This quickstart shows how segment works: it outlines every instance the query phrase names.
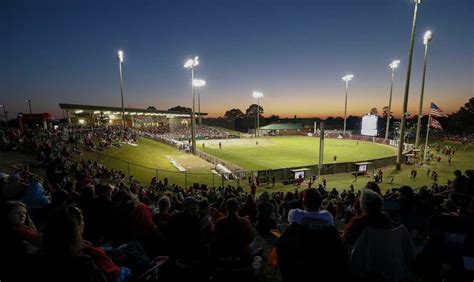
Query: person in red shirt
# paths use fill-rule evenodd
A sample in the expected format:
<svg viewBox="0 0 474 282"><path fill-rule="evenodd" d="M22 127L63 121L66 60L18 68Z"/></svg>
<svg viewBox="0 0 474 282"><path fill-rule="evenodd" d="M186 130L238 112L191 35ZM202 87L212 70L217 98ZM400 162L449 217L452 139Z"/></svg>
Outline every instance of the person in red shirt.
<svg viewBox="0 0 474 282"><path fill-rule="evenodd" d="M1 221L0 225L3 232L9 232L13 236L17 238L27 242L32 245L38 245L40 237L33 222L30 217L27 211L27 207L24 203L17 201L9 201L2 204L0 208L0 213Z"/></svg>
<svg viewBox="0 0 474 282"><path fill-rule="evenodd" d="M366 227L371 227L383 229L392 229L392 222L388 214L382 212L383 202L383 198L377 193L372 190L368 189L363 189L360 199L360 206L362 210L362 214L352 217L348 224L347 224L343 235L343 239L347 244L352 245L354 244L359 236Z"/></svg>
<svg viewBox="0 0 474 282"><path fill-rule="evenodd" d="M216 258L227 257L231 256L240 258L240 262L244 264L249 262L251 258L251 252L249 244L254 240L255 234L254 230L248 219L237 215L239 208L239 203L235 198L231 198L226 201L226 209L227 213L226 217L220 219L216 222L214 236L215 234L215 242L214 249Z"/></svg>

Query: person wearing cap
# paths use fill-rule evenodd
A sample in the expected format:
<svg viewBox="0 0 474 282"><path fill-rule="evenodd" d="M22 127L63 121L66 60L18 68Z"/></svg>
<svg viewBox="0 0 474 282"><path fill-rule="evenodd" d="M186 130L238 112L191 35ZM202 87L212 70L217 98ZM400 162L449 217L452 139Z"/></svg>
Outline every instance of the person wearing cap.
<svg viewBox="0 0 474 282"><path fill-rule="evenodd" d="M308 225L334 225L334 220L332 215L326 210L320 210L322 201L321 195L316 189L312 188L311 189L307 189L302 192L302 198L303 210L298 208L290 210L288 216L288 221L290 224L294 223L307 226Z"/></svg>

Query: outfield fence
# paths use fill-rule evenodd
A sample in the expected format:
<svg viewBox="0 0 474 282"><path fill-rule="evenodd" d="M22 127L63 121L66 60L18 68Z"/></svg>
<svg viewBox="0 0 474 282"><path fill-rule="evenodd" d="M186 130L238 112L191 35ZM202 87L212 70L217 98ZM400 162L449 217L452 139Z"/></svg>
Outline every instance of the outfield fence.
<svg viewBox="0 0 474 282"><path fill-rule="evenodd" d="M309 169L305 171L305 178L309 178L313 176L336 174L345 173L354 173L358 172L358 167L357 163L361 162L365 162L370 163L367 168L367 172L384 167L396 164L396 156L389 157L353 162L336 163L328 164L323 164L321 168L319 174L319 165L311 165L277 169L267 170L261 170L256 172L258 178L263 182L269 181L273 176L278 181L294 179L294 175L292 170L305 169Z"/></svg>

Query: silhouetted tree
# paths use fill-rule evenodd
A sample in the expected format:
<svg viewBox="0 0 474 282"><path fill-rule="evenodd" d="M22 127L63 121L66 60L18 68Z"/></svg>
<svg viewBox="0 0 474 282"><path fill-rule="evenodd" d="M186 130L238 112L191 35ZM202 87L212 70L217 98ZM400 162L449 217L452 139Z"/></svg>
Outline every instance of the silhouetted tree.
<svg viewBox="0 0 474 282"><path fill-rule="evenodd" d="M173 107L168 109L168 111L183 112L192 112L192 109L190 108L184 107L177 105L179 106Z"/></svg>
<svg viewBox="0 0 474 282"><path fill-rule="evenodd" d="M224 116L226 119L230 119L241 118L245 116L243 112L240 109L234 108L225 112Z"/></svg>
<svg viewBox="0 0 474 282"><path fill-rule="evenodd" d="M255 117L257 115L258 111L261 116L264 112L264 111L262 107L257 105L258 104L252 104L247 109L245 114L247 115L245 116L253 116Z"/></svg>

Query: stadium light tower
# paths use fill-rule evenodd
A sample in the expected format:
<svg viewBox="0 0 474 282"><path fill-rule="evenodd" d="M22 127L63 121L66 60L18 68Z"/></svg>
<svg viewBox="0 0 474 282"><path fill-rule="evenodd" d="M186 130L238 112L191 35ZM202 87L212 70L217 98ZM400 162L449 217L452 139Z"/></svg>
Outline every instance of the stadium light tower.
<svg viewBox="0 0 474 282"><path fill-rule="evenodd" d="M196 154L196 141L195 120L195 106L194 75L194 68L199 65L199 60L198 56L194 56L196 57L187 60L184 65L184 68L189 69L191 70L192 98L192 106L191 121L191 125L192 131L191 129L192 149L191 147L192 154Z"/></svg>
<svg viewBox="0 0 474 282"><path fill-rule="evenodd" d="M6 123L8 123L7 113L6 108L4 104L0 104L0 106L3 110L3 115Z"/></svg>
<svg viewBox="0 0 474 282"><path fill-rule="evenodd" d="M432 33L431 31L427 31L424 35L423 40L424 46L425 44L424 62L421 91L419 108L418 115L417 129L416 133L415 148L418 148L420 142L421 126L421 117L422 119L424 93L425 79L427 62L427 58L428 46L431 41L433 37Z"/></svg>
<svg viewBox="0 0 474 282"><path fill-rule="evenodd" d="M30 99L26 99L27 104L28 102L29 109L29 113L32 114L31 101Z"/></svg>
<svg viewBox="0 0 474 282"><path fill-rule="evenodd" d="M256 122L255 135L258 136L259 120L260 111L259 100L261 98L263 98L263 92L253 91L253 97L257 99L257 105Z"/></svg>
<svg viewBox="0 0 474 282"><path fill-rule="evenodd" d="M117 57L119 64L119 68L120 86L121 99L122 115L122 124L124 128L125 126L125 115L124 106L123 87L123 73L122 66L124 55L122 50L119 50L117 53Z"/></svg>
<svg viewBox="0 0 474 282"><path fill-rule="evenodd" d="M385 140L389 139L388 138L390 124L391 114L391 106L392 98L393 86L394 76L396 68L398 68L400 61L401 60L393 60L389 65L392 71L391 78L391 85L390 89L389 102L387 112L387 119L385 136Z"/></svg>
<svg viewBox="0 0 474 282"><path fill-rule="evenodd" d="M193 86L198 88L206 85L206 81L205 80L195 79L193 81ZM200 106L200 95L199 88L197 92L198 94L198 105L199 121L199 125L202 125L202 118Z"/></svg>
<svg viewBox="0 0 474 282"><path fill-rule="evenodd" d="M397 158L396 165L396 169L400 171L403 156L404 140L406 122L408 101L409 93L412 59L413 55L414 37L416 29L416 21L417 15L418 5L420 5L422 0L414 0L415 5L414 8L412 25L410 42L409 53L407 68L407 72L403 105L401 117L400 132L399 137Z"/></svg>
<svg viewBox="0 0 474 282"><path fill-rule="evenodd" d="M346 127L347 109L347 94L349 81L351 81L354 76L353 74L348 74L341 79L345 81L345 105L344 118L344 122L343 135L347 134L346 133Z"/></svg>

